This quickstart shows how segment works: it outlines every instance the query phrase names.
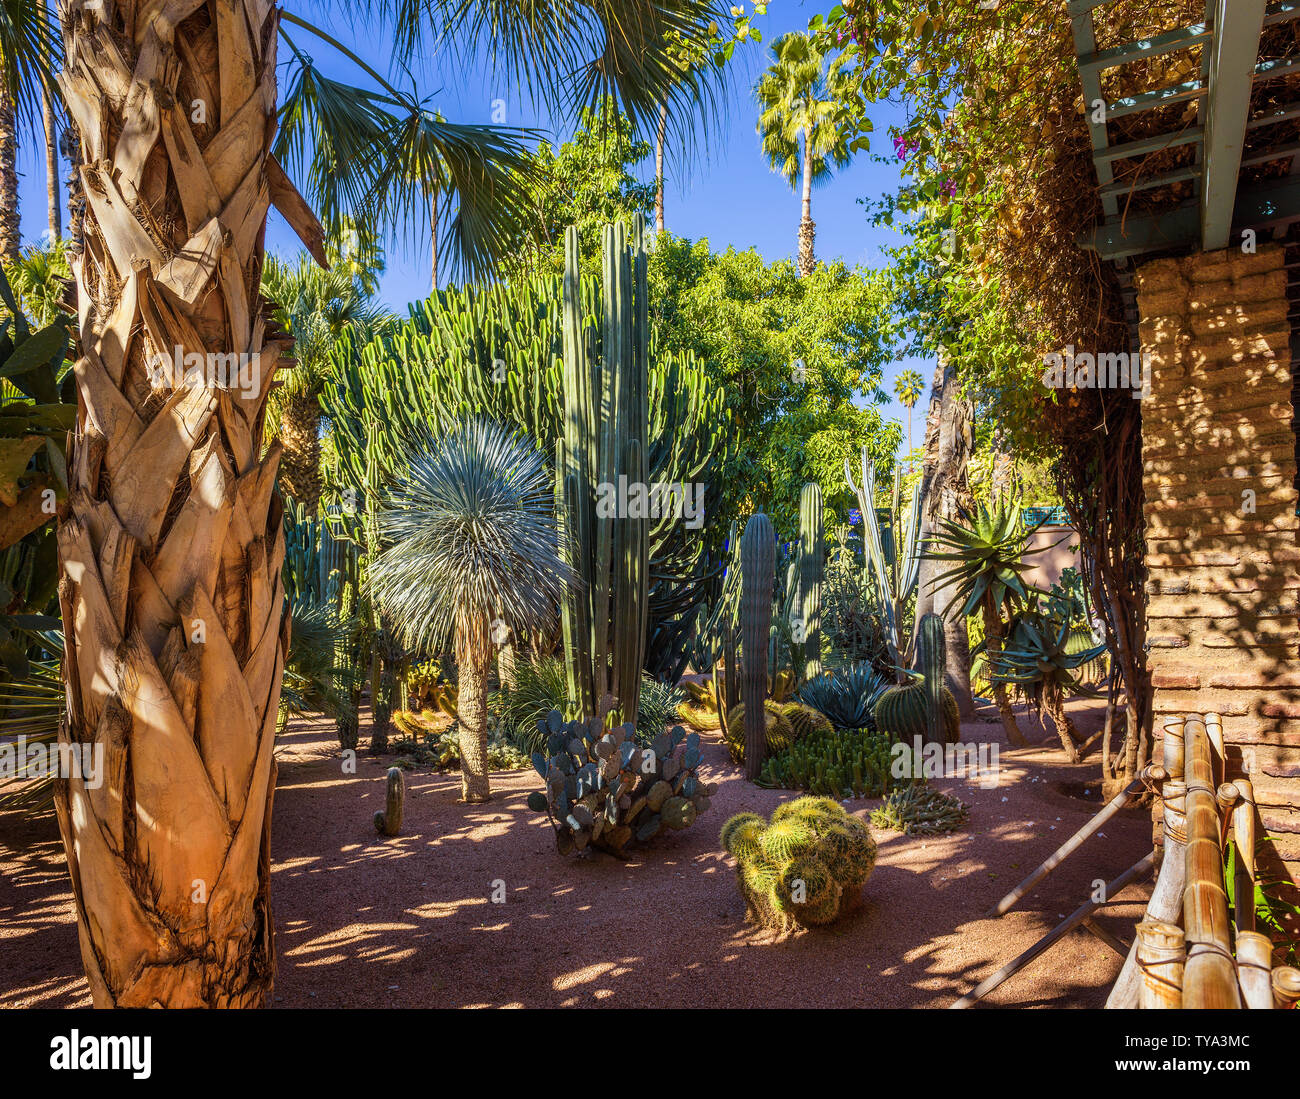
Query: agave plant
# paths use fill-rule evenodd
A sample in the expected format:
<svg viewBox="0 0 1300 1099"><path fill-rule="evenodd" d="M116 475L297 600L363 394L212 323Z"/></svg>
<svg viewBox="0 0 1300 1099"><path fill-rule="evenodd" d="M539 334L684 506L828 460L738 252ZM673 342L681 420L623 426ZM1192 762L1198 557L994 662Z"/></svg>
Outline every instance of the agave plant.
<svg viewBox="0 0 1300 1099"><path fill-rule="evenodd" d="M803 685L794 695L797 700L825 715L837 729L845 730L874 728L873 710L882 693L892 685L869 663L863 662L817 676Z"/></svg>
<svg viewBox="0 0 1300 1099"><path fill-rule="evenodd" d="M1046 710L1056 729L1067 757L1072 763L1079 760L1077 731L1064 706L1065 695L1084 690L1078 676L1079 671L1106 651L1105 644L1071 653L1071 619L1058 601L1052 600L1045 607L1037 597L1030 599L1028 606L1014 617L1005 643L1000 652L989 654L992 681L996 688L1013 685L1037 708Z"/></svg>
<svg viewBox="0 0 1300 1099"><path fill-rule="evenodd" d="M541 454L529 440L489 420L473 419L444 426L411 462L408 481L394 491L377 521L384 544L369 572L370 594L410 650L437 652L451 639L459 674L458 712L461 742L462 796L468 802L487 801L491 796L487 763L487 680L495 649L514 632L548 628L571 576L558 555L550 477Z"/></svg>
<svg viewBox="0 0 1300 1099"><path fill-rule="evenodd" d="M995 500L990 507L982 504L963 514L964 523L940 518L940 529L933 534L928 552L936 560L955 562L953 567L933 580L933 591L953 591L947 608L960 604L964 616L982 610L985 632L984 645L994 665L1005 635L1002 612L1010 614L1027 603L1030 589L1023 576L1030 567L1025 554L1035 529L1022 526L1019 501ZM992 676L992 688L1009 743L1020 747L1027 743L1016 722L1004 683Z"/></svg>
<svg viewBox="0 0 1300 1099"><path fill-rule="evenodd" d="M857 497L864 524L864 550L867 572L871 579L891 661L900 684L908 681L906 670L912 663L911 638L904 633L904 625L908 620L906 605L917 590L921 557L920 548L920 493L914 492L905 512L901 502L901 470L895 469L890 515L891 523L887 538L883 532L875 506L876 483L874 466L864 445L860 459L861 481L855 484L850 461L845 459L845 471L849 486Z"/></svg>

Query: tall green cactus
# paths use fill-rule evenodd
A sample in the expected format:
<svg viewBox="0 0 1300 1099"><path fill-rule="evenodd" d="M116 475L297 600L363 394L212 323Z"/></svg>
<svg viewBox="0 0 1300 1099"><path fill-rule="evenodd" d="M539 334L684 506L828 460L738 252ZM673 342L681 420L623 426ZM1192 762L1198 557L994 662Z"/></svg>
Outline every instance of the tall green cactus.
<svg viewBox="0 0 1300 1099"><path fill-rule="evenodd" d="M815 483L808 483L802 489L800 503L800 534L798 564L798 591L795 602L795 621L799 627L794 639L801 644L804 661L803 678L809 681L821 673L820 622L822 585L824 570L823 501L821 487Z"/></svg>
<svg viewBox="0 0 1300 1099"><path fill-rule="evenodd" d="M557 513L565 562L581 580L562 607L566 672L570 692L584 716L603 718L612 705L620 708L624 722L636 723L648 624L650 521L649 514L620 514L608 506L610 496L631 503L631 493L649 493L649 301L644 218L638 218L630 245L624 225L607 226L604 233L604 291L599 368L595 368L593 341L584 337L577 229L571 227L566 235L566 270L564 280L563 433L556 443Z"/></svg>
<svg viewBox="0 0 1300 1099"><path fill-rule="evenodd" d="M864 550L867 576L872 585L890 653L900 684L907 682L907 669L910 663L910 639L905 636L906 604L917 588L920 565L920 492L915 492L905 515L901 505L901 472L896 467L892 496L890 538L884 538L875 505L875 470L867 449L864 445L860 461L861 481L855 484L851 463L845 459L845 472L850 489L857 495L864 525Z"/></svg>
<svg viewBox="0 0 1300 1099"><path fill-rule="evenodd" d="M742 698L745 708L745 770L747 779L753 781L759 779L766 748L766 721L764 705L768 690L767 657L771 626L773 593L775 578L775 531L768 517L760 511L749 520L741 541L742 581L740 610L742 637Z"/></svg>
<svg viewBox="0 0 1300 1099"><path fill-rule="evenodd" d="M444 291L411 307L411 318L357 349L346 334L332 353L339 380L322 394L322 406L332 427L327 449L338 459L337 488L362 493L370 450L365 430L372 421L385 425L376 454L385 482L403 477L413 442L446 417L483 416L521 430L549 455L565 437L569 404L564 362L584 353L594 380L585 388L595 398L586 413L589 435L594 438L603 422L601 366L606 291L599 270L580 275L523 277L503 283ZM716 513L724 489L718 474L734 445L724 393L693 353L637 351L648 371L637 376L646 400L640 438L650 482L704 486L704 514ZM679 673L686 659L683 649L716 568L722 532L712 525L695 530L666 508L649 523L648 669L656 673Z"/></svg>
<svg viewBox="0 0 1300 1099"><path fill-rule="evenodd" d="M946 672L946 645L943 619L932 613L923 616L918 626L917 653L918 670L923 673L926 696L926 743L944 744L946 739L944 724L944 700Z"/></svg>

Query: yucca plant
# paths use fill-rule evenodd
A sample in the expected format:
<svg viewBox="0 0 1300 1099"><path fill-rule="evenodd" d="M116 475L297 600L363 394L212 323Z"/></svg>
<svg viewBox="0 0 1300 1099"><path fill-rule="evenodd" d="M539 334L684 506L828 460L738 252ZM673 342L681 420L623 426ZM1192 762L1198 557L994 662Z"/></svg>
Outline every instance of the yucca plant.
<svg viewBox="0 0 1300 1099"><path fill-rule="evenodd" d="M1107 650L1104 644L1076 652L1070 652L1071 621L1067 605L1058 600L1039 598L1040 593L1034 592L1028 598L1026 607L1014 616L1000 652L989 652L990 677L996 691L1012 685L1038 709L1046 711L1056 729L1067 758L1073 763L1079 760L1077 744L1080 738L1064 706L1065 695L1084 690L1077 673Z"/></svg>
<svg viewBox="0 0 1300 1099"><path fill-rule="evenodd" d="M394 490L377 520L384 545L369 572L369 592L409 649L437 653L451 639L459 674L458 715L461 743L462 796L469 803L491 799L487 762L487 679L496 647L514 633L550 627L570 576L557 551L550 477L541 454L530 441L489 420L475 419L445 425L410 463L409 480Z"/></svg>
<svg viewBox="0 0 1300 1099"><path fill-rule="evenodd" d="M934 578L933 591L951 591L948 609L960 604L963 616L982 611L985 631L984 645L991 665L996 664L1005 634L1003 612L1010 614L1027 603L1029 587L1023 577L1030 567L1025 555L1035 529L1022 526L1019 501L998 499L990 505L979 504L962 515L963 523L939 518L940 529L933 534L928 552L933 559L953 562L954 566ZM1019 728L1007 694L1006 683L992 676L992 688L1009 744L1023 746L1028 743Z"/></svg>

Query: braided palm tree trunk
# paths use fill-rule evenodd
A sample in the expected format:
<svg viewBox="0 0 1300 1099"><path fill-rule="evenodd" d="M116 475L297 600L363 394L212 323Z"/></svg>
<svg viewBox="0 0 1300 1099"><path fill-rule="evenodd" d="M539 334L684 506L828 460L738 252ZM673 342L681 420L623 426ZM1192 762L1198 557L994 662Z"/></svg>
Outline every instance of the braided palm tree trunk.
<svg viewBox="0 0 1300 1099"><path fill-rule="evenodd" d="M80 408L69 464L70 496L59 525L68 714L60 740L104 746L103 784L63 781L55 799L74 891L83 962L97 1006L248 1007L265 1001L273 979L269 838L275 770L272 748L289 627L281 576L285 547L276 478L280 448L261 454L265 402L276 368L291 342L267 323L271 311L259 294L267 206L273 201L319 255L319 227L268 152L275 125L276 10L270 0L162 0L152 3L61 2L67 63L59 79L81 139L80 171L85 193L84 249L75 266L81 309L81 357L75 366ZM160 380L156 355L173 358L179 351L208 369ZM229 353L251 356L237 388L222 377Z"/></svg>

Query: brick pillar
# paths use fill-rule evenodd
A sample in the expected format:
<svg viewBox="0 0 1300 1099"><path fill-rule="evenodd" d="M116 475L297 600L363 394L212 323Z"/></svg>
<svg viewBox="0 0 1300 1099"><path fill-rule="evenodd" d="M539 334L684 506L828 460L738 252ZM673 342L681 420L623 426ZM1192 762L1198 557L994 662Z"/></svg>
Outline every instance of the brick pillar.
<svg viewBox="0 0 1300 1099"><path fill-rule="evenodd" d="M1229 778L1245 774L1252 780L1260 814L1291 881L1300 880L1300 586L1295 445L1292 423L1290 331L1282 248L1270 245L1251 256L1236 250L1148 262L1136 277L1143 351L1151 356L1152 390L1142 407L1147 566L1149 660L1155 689L1155 735L1159 737L1169 716L1208 711L1223 714Z"/></svg>

